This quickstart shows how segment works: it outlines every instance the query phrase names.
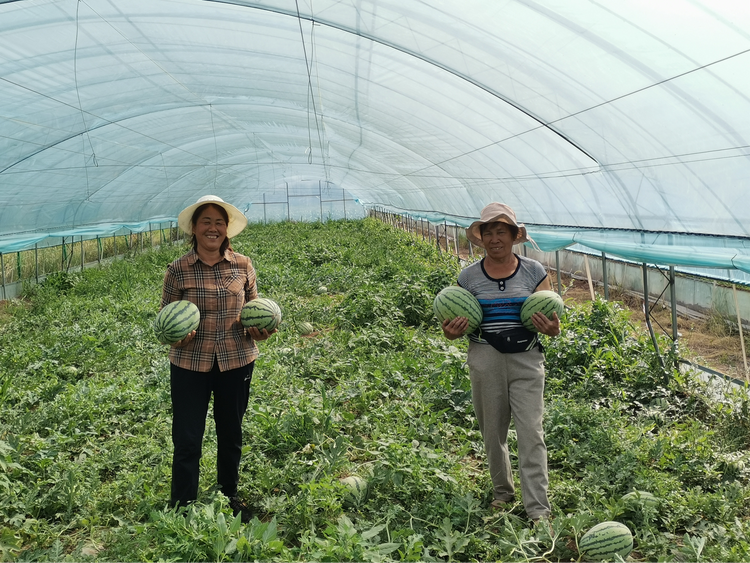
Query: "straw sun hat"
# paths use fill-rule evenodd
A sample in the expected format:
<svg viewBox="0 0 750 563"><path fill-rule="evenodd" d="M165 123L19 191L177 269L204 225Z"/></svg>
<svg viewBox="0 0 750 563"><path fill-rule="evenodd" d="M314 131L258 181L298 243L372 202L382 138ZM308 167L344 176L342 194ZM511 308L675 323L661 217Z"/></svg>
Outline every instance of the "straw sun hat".
<svg viewBox="0 0 750 563"><path fill-rule="evenodd" d="M494 202L484 207L481 212L479 220L472 223L466 230L466 237L475 245L484 248L480 229L482 224L497 222L503 222L518 228L518 233L513 245L528 242L535 243L528 235L525 227L523 223L518 223L516 219L515 213L508 205L500 203Z"/></svg>
<svg viewBox="0 0 750 563"><path fill-rule="evenodd" d="M231 238L241 232L247 224L247 219L243 213L236 207L223 201L220 197L213 195L207 195L202 197L195 203L184 209L178 216L178 226L189 235L193 235L192 226L192 217L196 209L201 206L208 203L224 208L228 214L227 237Z"/></svg>

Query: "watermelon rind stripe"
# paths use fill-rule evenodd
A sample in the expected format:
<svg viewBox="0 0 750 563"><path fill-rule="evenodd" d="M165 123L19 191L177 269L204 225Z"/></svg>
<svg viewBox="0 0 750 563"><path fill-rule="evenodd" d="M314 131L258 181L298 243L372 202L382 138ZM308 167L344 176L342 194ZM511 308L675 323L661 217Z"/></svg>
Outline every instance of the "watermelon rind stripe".
<svg viewBox="0 0 750 563"><path fill-rule="evenodd" d="M466 317L469 321L469 332L473 332L481 323L482 319L482 311L481 306L472 294L459 286L450 286L443 289L436 297L433 305L433 309L436 317L441 323L446 319L450 319L460 316Z"/></svg>
<svg viewBox="0 0 750 563"><path fill-rule="evenodd" d="M559 318L563 317L565 311L565 307L561 297L555 292L548 290L536 292L529 296L523 304L520 312L522 324L528 329L536 332L537 330L531 321L531 317L537 311L541 312L550 319L552 312L556 312Z"/></svg>
<svg viewBox="0 0 750 563"><path fill-rule="evenodd" d="M184 325L191 326L194 324L198 317L193 310L187 308L166 319L161 323L162 329L168 332L180 331Z"/></svg>
<svg viewBox="0 0 750 563"><path fill-rule="evenodd" d="M154 329L158 340L162 342L171 343L177 342L183 338L198 327L200 320L200 313L196 305L187 300L181 300L167 304L159 313L154 323Z"/></svg>
<svg viewBox="0 0 750 563"><path fill-rule="evenodd" d="M605 522L595 526L582 537L579 546L580 551L585 554L588 558L599 560L604 559L613 560L615 555L626 556L632 551L633 545L633 538L631 533L627 526L618 522Z"/></svg>
<svg viewBox="0 0 750 563"><path fill-rule="evenodd" d="M241 324L246 327L255 327L261 330L263 329L272 330L280 324L282 315L280 307L272 300L264 298L258 298L245 304L242 309L240 317Z"/></svg>

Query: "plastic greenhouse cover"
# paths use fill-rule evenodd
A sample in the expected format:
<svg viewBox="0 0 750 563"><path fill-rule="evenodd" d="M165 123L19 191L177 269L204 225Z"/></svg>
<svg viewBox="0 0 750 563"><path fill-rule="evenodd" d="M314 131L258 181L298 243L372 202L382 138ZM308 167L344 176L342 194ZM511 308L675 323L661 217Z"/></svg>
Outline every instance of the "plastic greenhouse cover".
<svg viewBox="0 0 750 563"><path fill-rule="evenodd" d="M0 0L0 242L2 253L42 235L83 234L170 219L203 194L214 193L242 209L291 181L319 182L348 193L366 207L388 209L435 221L470 222L491 200L509 203L539 242L552 249L575 243L636 261L748 270L750 173L750 3L733 0L673 0L597 3L586 0L476 0L421 2L414 0L235 0Z"/></svg>

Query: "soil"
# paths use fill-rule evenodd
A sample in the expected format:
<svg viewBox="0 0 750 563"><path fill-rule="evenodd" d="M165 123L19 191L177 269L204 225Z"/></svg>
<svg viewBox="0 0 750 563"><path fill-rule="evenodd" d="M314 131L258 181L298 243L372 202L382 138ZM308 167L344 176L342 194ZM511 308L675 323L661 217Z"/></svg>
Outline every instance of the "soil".
<svg viewBox="0 0 750 563"><path fill-rule="evenodd" d="M706 367L737 380L750 381L750 375L747 371L750 361L747 353L750 346L750 334L743 334L745 357L743 362L743 343L736 323L729 322L725 319L694 314L686 315L678 313L677 318L678 337L682 356L693 363ZM622 292L616 288L610 288L609 295L610 301L618 301L632 312L630 320L648 334L648 329L641 296ZM564 299L582 303L592 301L588 280L571 278L563 274L561 277ZM672 337L672 316L669 302L651 303L651 322L654 332ZM603 298L603 288L594 285L594 294ZM550 273L555 291L557 288L554 269Z"/></svg>

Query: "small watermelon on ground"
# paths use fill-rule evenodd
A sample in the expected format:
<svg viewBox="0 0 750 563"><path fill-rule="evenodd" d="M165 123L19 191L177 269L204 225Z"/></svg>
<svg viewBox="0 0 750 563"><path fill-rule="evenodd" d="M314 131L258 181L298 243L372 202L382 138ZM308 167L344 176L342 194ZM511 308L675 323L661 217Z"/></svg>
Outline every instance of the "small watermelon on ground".
<svg viewBox="0 0 750 563"><path fill-rule="evenodd" d="M537 332L536 328L531 320L532 315L537 312L541 312L551 319L553 311L557 313L558 318L562 319L565 313L565 306L563 300L556 292L548 290L543 290L534 293L525 300L520 310L521 321L525 328L532 331Z"/></svg>
<svg viewBox="0 0 750 563"><path fill-rule="evenodd" d="M433 305L433 310L436 317L441 324L446 319L451 320L457 317L467 317L469 324L467 333L471 333L475 331L481 323L483 315L481 306L474 295L467 290L458 286L448 286L439 292L435 298Z"/></svg>
<svg viewBox="0 0 750 563"><path fill-rule="evenodd" d="M346 506L357 506L366 500L368 492L368 483L366 479L357 475L353 475L340 479L340 481L346 488L346 492L343 499Z"/></svg>
<svg viewBox="0 0 750 563"><path fill-rule="evenodd" d="M660 500L650 492L635 490L624 495L622 498L626 503L630 504L634 503L655 508L659 505Z"/></svg>
<svg viewBox="0 0 750 563"><path fill-rule="evenodd" d="M321 286L317 289L317 293L320 294L325 294L328 292L328 288L325 286Z"/></svg>
<svg viewBox="0 0 750 563"><path fill-rule="evenodd" d="M633 549L633 537L629 528L620 522L612 521L607 521L596 525L586 532L579 542L579 550L587 560L596 561L615 561L617 555L623 558L627 557Z"/></svg>
<svg viewBox="0 0 750 563"><path fill-rule="evenodd" d="M259 330L265 329L270 332L279 326L281 322L282 316L281 310L278 304L273 300L266 298L257 298L246 303L241 310L240 321L244 327L255 327Z"/></svg>
<svg viewBox="0 0 750 563"><path fill-rule="evenodd" d="M298 325L298 327L300 334L305 335L309 335L313 333L314 332L314 328L312 324L308 322L303 322Z"/></svg>
<svg viewBox="0 0 750 563"><path fill-rule="evenodd" d="M200 320L200 313L198 307L192 302L185 300L180 300L168 304L161 309L154 322L154 331L159 342L167 344L172 344L180 341L198 327Z"/></svg>

